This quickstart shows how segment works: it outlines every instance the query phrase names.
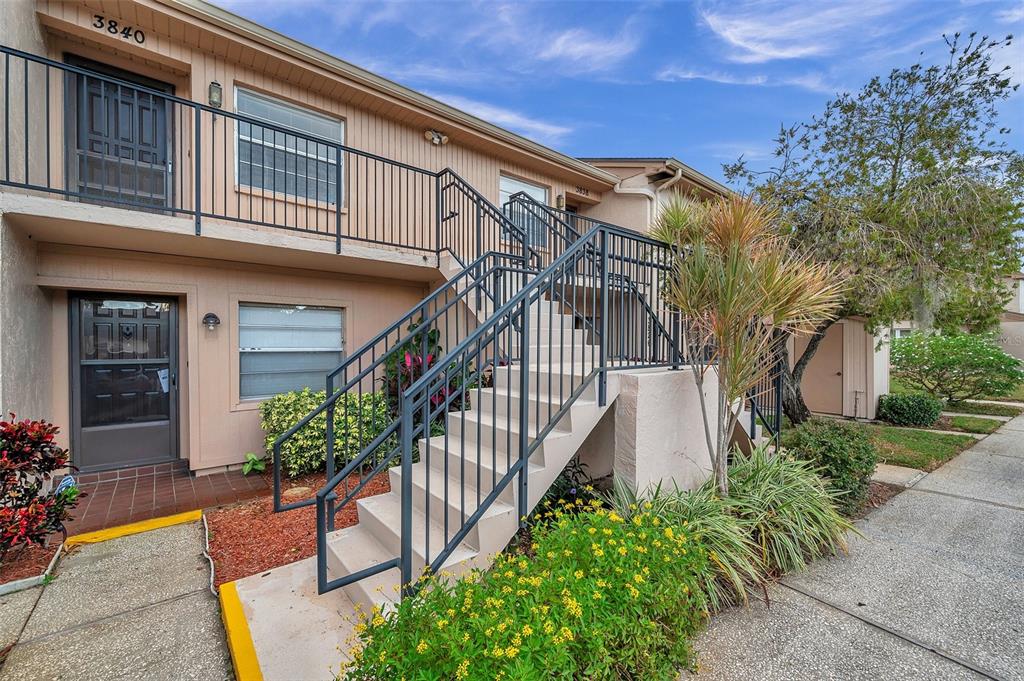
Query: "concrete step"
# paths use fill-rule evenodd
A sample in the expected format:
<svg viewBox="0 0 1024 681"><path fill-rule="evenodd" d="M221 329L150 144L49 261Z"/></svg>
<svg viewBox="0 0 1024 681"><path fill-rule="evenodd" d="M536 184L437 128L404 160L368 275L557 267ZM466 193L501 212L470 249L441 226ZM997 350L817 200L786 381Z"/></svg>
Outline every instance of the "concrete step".
<svg viewBox="0 0 1024 681"><path fill-rule="evenodd" d="M398 489L389 493L364 498L357 501L359 524L364 525L392 557L400 555L401 549L401 498ZM414 507L412 511L412 534L413 568L414 573L419 574L428 563L427 556L428 551L430 560L435 559L455 533L453 531L446 536L443 525L437 518L428 519L422 511ZM462 542L445 563L454 565L464 560L472 559L477 553L476 549Z"/></svg>
<svg viewBox="0 0 1024 681"><path fill-rule="evenodd" d="M421 461L412 465L412 483L414 508L440 525L445 536L452 537L462 529L465 521L479 509L481 502L491 490L478 490L474 485L475 475L467 475L464 483L451 469L447 475L442 467L428 466L427 462ZM510 485L501 496L488 506L475 526L471 528L463 540L466 545L479 551L483 549L499 550L487 545L488 536L492 538L497 526L508 528L517 524L514 485ZM388 471L392 489L400 490L402 481L401 467L394 467ZM510 530L515 533L515 526Z"/></svg>

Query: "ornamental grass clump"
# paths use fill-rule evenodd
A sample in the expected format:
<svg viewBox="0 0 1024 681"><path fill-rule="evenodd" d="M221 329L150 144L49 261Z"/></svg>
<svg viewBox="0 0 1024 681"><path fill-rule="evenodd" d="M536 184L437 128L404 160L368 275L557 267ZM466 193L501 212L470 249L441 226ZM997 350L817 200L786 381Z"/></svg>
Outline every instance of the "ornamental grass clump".
<svg viewBox="0 0 1024 681"><path fill-rule="evenodd" d="M744 524L753 542L758 548L762 564L769 573L775 575L801 570L812 560L847 550L846 531L854 530L853 525L836 510L842 494L829 489L813 464L771 452L765 447L759 447L748 456L736 450L729 470L730 494L724 500L730 512Z"/></svg>
<svg viewBox="0 0 1024 681"><path fill-rule="evenodd" d="M708 566L706 552L687 527L670 524L648 510L638 509L631 518L581 500L582 512L555 511L535 528L531 555L499 554L490 570L473 573L456 581L429 579L416 596L405 599L391 612L373 611L358 625L352 663L341 671L342 678L362 680L421 679L676 679L681 668L694 666L689 638L700 629L707 614L707 601L701 587Z"/></svg>
<svg viewBox="0 0 1024 681"><path fill-rule="evenodd" d="M759 586L766 581L758 547L752 542L747 526L738 518L730 513L728 504L720 497L714 484L707 484L693 491L684 491L676 487L670 490L658 485L640 497L629 487L617 481L609 502L615 510L629 519L641 509L660 518L668 525L686 527L693 539L707 550L709 569L700 574L701 587L707 598L709 611L716 612L728 606L747 603L747 588Z"/></svg>

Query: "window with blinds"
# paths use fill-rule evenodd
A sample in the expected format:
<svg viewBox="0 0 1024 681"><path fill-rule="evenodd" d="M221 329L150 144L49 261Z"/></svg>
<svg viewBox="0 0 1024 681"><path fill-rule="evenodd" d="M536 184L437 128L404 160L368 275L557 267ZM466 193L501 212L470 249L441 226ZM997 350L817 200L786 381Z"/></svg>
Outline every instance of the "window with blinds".
<svg viewBox="0 0 1024 681"><path fill-rule="evenodd" d="M323 388L325 375L340 363L344 355L344 310L339 308L241 303L239 307L239 338L240 398L246 400L266 398L281 393L308 387L318 390Z"/></svg>
<svg viewBox="0 0 1024 681"><path fill-rule="evenodd" d="M340 167L336 147L319 140L344 143L344 122L263 95L239 88L236 92L236 112L299 133L295 134L245 121L237 121L237 173L239 184L291 197L303 198L333 204L338 202L339 171Z"/></svg>

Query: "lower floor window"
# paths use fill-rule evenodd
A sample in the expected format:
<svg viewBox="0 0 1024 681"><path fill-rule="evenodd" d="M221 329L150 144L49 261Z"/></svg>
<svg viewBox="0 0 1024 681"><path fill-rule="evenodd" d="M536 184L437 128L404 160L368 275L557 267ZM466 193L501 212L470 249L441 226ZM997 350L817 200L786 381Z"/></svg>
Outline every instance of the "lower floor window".
<svg viewBox="0 0 1024 681"><path fill-rule="evenodd" d="M344 355L344 309L298 305L281 305L241 303L239 307L239 338L240 398L244 400L265 398L281 393L308 387L318 390L323 388L325 375L340 363Z"/></svg>

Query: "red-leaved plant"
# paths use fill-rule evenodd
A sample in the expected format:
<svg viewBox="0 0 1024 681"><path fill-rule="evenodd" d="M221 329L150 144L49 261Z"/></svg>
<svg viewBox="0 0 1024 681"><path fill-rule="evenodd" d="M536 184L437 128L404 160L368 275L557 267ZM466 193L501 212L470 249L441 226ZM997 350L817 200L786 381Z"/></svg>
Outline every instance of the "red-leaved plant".
<svg viewBox="0 0 1024 681"><path fill-rule="evenodd" d="M32 543L41 544L50 533L64 530L63 523L70 518L70 510L77 504L78 490L74 485L45 495L41 494L44 484L56 470L68 467L68 452L54 442L58 427L45 421L17 420L12 413L10 421L0 421L0 563L11 549Z"/></svg>

